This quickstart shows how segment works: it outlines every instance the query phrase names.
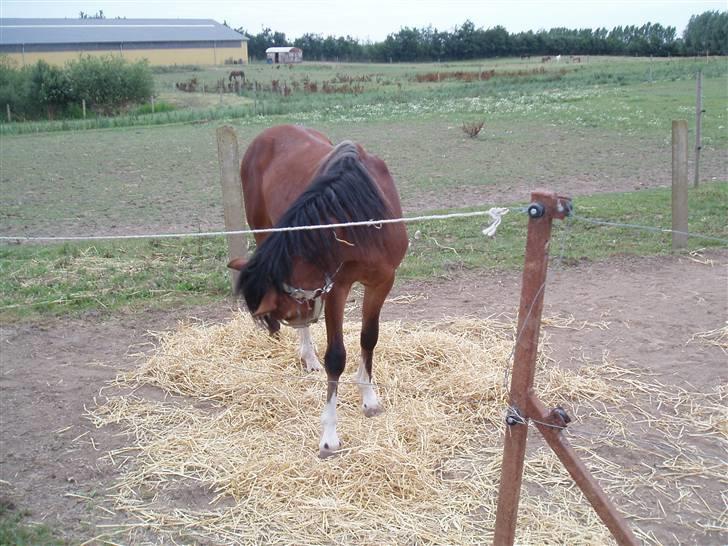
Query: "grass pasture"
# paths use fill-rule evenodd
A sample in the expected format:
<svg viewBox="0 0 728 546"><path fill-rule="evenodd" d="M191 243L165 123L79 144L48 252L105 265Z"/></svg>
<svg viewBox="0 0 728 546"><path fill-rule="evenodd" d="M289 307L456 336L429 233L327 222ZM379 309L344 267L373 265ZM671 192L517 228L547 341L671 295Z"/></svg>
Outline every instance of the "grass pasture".
<svg viewBox="0 0 728 546"><path fill-rule="evenodd" d="M173 83L192 76L208 82L225 74L227 69L171 69L156 75L159 94L174 96L180 108L156 116L186 115L195 122L154 125L130 125L116 128L62 131L57 126L39 124L46 132L26 133L5 123L0 147L1 233L11 235L80 235L191 232L223 229L214 128L226 122L237 128L241 150L264 127L283 122L304 123L324 131L335 141L351 137L386 160L398 183L407 215L523 204L532 188L544 186L579 198L576 205L590 217L669 228L669 192L657 188L670 185L670 122L678 116L692 121L695 70L705 73L702 177L707 184L691 194L691 231L726 238L726 222L720 206L727 203L725 154L728 144L725 80L728 74L725 60L665 60L592 58L580 63L545 64L535 61L510 60L420 65L337 65L309 62L291 69L260 64L245 67L247 78L265 85L284 74L291 80L356 82L366 89L360 93L294 93L291 97L225 96L225 101L270 101L271 109L290 113L226 118L236 106L220 105L218 95L177 92ZM0 314L6 319L95 308L106 309L153 302L218 297L227 292L221 239L96 243L90 244L0 246L3 285ZM471 220L410 227L412 234L419 229L424 238L414 241L401 273L402 278L436 276L464 268L519 268L522 258L524 219L509 216L494 242L479 239L480 224ZM573 224L567 259L602 259L614 253L669 253L669 237L632 231L615 240L609 229ZM453 76L419 84L418 78L436 73L481 75L492 70L505 75L469 81ZM482 133L472 140L462 132L461 123L475 119L486 121ZM717 243L694 239L693 248ZM493 252L480 253L486 243Z"/></svg>

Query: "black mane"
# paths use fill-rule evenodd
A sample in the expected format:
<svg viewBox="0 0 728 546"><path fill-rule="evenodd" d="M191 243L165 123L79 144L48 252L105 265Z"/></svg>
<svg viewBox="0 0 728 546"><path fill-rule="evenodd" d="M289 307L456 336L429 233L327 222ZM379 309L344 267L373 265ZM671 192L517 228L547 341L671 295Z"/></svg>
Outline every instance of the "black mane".
<svg viewBox="0 0 728 546"><path fill-rule="evenodd" d="M348 141L338 145L325 160L311 184L291 206L274 227L287 227L365 221L390 218L390 213L373 179L359 158L356 146ZM281 292L283 283L289 282L292 270L292 259L297 256L317 267L323 272L333 274L341 263L340 254L343 243L337 241L332 229L319 229L272 233L258 248L239 276L236 291L242 293L248 308L252 313L258 308L265 293L272 287ZM359 247L365 248L382 245L380 230L366 226L341 228L341 238Z"/></svg>

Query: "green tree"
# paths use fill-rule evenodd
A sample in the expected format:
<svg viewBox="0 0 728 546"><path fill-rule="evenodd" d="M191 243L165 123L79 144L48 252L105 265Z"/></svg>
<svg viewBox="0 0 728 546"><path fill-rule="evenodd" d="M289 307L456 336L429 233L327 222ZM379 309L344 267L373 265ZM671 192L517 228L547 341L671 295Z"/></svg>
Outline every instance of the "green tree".
<svg viewBox="0 0 728 546"><path fill-rule="evenodd" d="M28 90L28 97L32 104L35 104L46 109L49 119L54 118L57 113L65 109L77 98L70 78L66 71L58 67L51 65L40 59L32 68L30 74L30 82Z"/></svg>
<svg viewBox="0 0 728 546"><path fill-rule="evenodd" d="M79 99L85 99L91 109L104 114L110 114L123 108L129 104L146 100L153 94L153 78L147 62L141 61L130 63L119 57L109 55L101 57L86 56L68 64L68 74Z"/></svg>
<svg viewBox="0 0 728 546"><path fill-rule="evenodd" d="M695 15L691 17L683 35L685 52L692 55L705 54L723 55L728 54L728 12L708 11L699 15Z"/></svg>

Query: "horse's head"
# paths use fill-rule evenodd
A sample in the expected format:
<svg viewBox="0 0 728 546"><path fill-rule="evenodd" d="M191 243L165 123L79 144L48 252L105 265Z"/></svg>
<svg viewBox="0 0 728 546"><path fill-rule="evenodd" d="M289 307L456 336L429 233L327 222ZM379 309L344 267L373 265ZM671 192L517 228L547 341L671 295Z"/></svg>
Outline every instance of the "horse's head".
<svg viewBox="0 0 728 546"><path fill-rule="evenodd" d="M265 324L271 332L278 330L274 326L278 321L295 328L305 327L317 321L321 314L326 296L333 286L333 282L329 276L323 274L305 262L297 260L289 281L282 283L280 289L264 279L251 279L250 276L256 274L248 269L248 263L242 258L236 258L229 263L227 267L240 271L240 278L237 285L238 292L242 294L253 317Z"/></svg>

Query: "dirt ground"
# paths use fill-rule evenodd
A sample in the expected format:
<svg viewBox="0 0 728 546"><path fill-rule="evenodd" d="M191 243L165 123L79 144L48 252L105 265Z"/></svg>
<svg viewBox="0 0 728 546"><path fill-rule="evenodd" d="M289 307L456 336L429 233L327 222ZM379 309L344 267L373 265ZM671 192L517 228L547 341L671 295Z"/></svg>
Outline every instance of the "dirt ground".
<svg viewBox="0 0 728 546"><path fill-rule="evenodd" d="M119 515L108 519L104 497L115 478L114 470L97 460L108 451L127 443L108 428L96 430L84 415L86 407L93 406L101 388L120 371L136 366L138 354L150 349L148 332L174 328L177 321L194 317L212 321L226 321L234 305L227 301L212 306L99 317L92 315L70 319L53 319L41 323L0 325L0 392L0 500L30 513L26 521L41 522L75 544L99 535L107 524L126 523ZM545 316L573 315L575 319L606 323L609 327L572 330L545 328L551 335L555 365L576 366L586 358L599 361L606 352L623 367L654 376L662 382L706 393L728 380L728 360L721 348L692 340L694 334L723 327L728 317L728 251L721 250L694 256L643 258L618 258L604 262L565 267L553 264L546 290ZM520 275L503 273L468 274L442 279L397 285L383 313L383 320L437 320L446 317L470 315L480 317L516 314L520 290ZM670 519L640 522L641 528L651 530L666 544L674 543L673 535L683 544L728 544L728 529L701 534ZM714 483L704 496L710 502L719 502L727 484ZM617 464L628 464L630 453L609 452ZM725 460L725 449L717 449L716 456ZM679 512L679 507L668 507L668 514Z"/></svg>

